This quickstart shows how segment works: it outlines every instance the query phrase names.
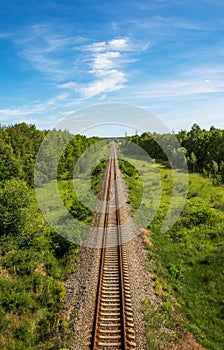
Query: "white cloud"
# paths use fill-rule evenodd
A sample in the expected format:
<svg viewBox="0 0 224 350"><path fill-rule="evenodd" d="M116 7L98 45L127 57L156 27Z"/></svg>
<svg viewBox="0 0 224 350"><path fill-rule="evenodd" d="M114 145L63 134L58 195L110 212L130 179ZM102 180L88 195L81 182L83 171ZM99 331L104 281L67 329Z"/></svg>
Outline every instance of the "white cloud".
<svg viewBox="0 0 224 350"><path fill-rule="evenodd" d="M99 52L111 50L123 51L130 50L131 46L131 44L128 38L118 38L110 40L108 42L104 41L100 42L95 42L87 46L86 49L92 52Z"/></svg>
<svg viewBox="0 0 224 350"><path fill-rule="evenodd" d="M70 93L66 92L68 93L63 93L59 94L53 98L47 101L48 106L49 105L53 105L57 103L59 101L63 101L67 99L69 96L70 98Z"/></svg>
<svg viewBox="0 0 224 350"><path fill-rule="evenodd" d="M0 109L0 120L6 120L12 118L16 118L34 114L41 111L41 107L39 106L35 106L37 107L32 107L30 108L26 107L16 108L12 108Z"/></svg>
<svg viewBox="0 0 224 350"><path fill-rule="evenodd" d="M97 52L104 51L106 48L106 42L94 42L94 43L88 46L87 49L88 50L93 52Z"/></svg>
<svg viewBox="0 0 224 350"><path fill-rule="evenodd" d="M61 84L58 84L57 87L61 89L69 89L73 90L77 87L77 83L76 85L73 81L69 81L69 82Z"/></svg>
<svg viewBox="0 0 224 350"><path fill-rule="evenodd" d="M122 38L118 39L114 39L110 41L109 41L108 45L110 49L115 50L125 50L129 48L128 41L128 39L126 38Z"/></svg>
<svg viewBox="0 0 224 350"><path fill-rule="evenodd" d="M97 71L101 72L103 70L107 70L116 67L116 63L115 59L120 57L121 56L119 52L111 51L107 51L109 52L95 54L93 60L91 73L97 73Z"/></svg>
<svg viewBox="0 0 224 350"><path fill-rule="evenodd" d="M8 119L12 117L15 117L27 115L31 114L29 112L24 110L20 110L19 108L14 108L16 109L0 109L0 120L3 120Z"/></svg>
<svg viewBox="0 0 224 350"><path fill-rule="evenodd" d="M29 101L29 104L28 104L24 106L23 105L15 108L6 108L0 109L0 120L2 121L6 121L11 119L19 121L22 119L25 120L24 118L28 116L36 116L40 116L47 113L51 112L49 111L54 112L62 107L63 107L63 101L65 101L70 98L70 93L66 92L63 93L57 94L56 96L51 98L51 99L44 101L41 103L37 101Z"/></svg>
<svg viewBox="0 0 224 350"><path fill-rule="evenodd" d="M95 82L91 83L85 87L81 88L80 91L82 94L84 98L90 98L99 94L104 93L115 91L120 89L124 87L124 84L127 80L124 73L120 71L116 70L110 70L112 71L108 72L106 77L102 79L94 81Z"/></svg>
<svg viewBox="0 0 224 350"><path fill-rule="evenodd" d="M103 94L103 98L105 98L105 93L115 91L125 87L125 83L128 81L127 76L124 70L125 65L130 62L130 53L135 52L134 45L130 42L128 38L115 38L108 41L95 42L87 46L86 46L85 50L90 53L87 61L89 65L89 73L97 78L96 80L90 83L85 86L82 86L79 90L84 98L90 98L97 95Z"/></svg>

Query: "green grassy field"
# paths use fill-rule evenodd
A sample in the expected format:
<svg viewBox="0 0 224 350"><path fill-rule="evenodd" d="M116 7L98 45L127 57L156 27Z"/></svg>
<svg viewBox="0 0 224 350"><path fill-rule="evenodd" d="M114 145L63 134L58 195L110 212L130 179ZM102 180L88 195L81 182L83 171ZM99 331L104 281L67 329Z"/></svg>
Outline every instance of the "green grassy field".
<svg viewBox="0 0 224 350"><path fill-rule="evenodd" d="M186 202L183 211L172 228L165 233L161 233L161 225L171 201L172 189L172 171L159 164L156 165L158 170L161 183L159 185L158 176L155 171L149 171L144 161L129 159L142 176L132 177L125 174L126 181L129 188L129 198L135 212L141 201L141 193L140 188L143 182L145 190L148 195L143 198L145 211L150 213L153 203L158 204L156 199L159 195L159 187L163 190L158 210L153 219L147 226L152 232L150 237L153 243L149 248L149 261L153 262L154 270L155 292L162 301L161 307L154 310L149 300L143 301L147 323L148 346L151 350L160 348L156 339L160 337L167 345L171 342L178 344L179 338L184 338L184 328L194 333L198 341L208 349L219 350L224 348L223 330L224 326L223 316L224 312L223 283L224 271L223 267L224 247L224 186L214 186L211 180L198 174L189 174L189 184ZM159 324L163 324L163 331L157 329ZM153 198L152 193L157 193Z"/></svg>

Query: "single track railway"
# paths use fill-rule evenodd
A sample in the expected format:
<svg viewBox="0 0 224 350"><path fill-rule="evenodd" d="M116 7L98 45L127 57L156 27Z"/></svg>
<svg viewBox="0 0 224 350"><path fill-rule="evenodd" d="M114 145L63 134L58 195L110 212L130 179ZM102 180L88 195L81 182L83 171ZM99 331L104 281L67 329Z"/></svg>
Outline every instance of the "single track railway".
<svg viewBox="0 0 224 350"><path fill-rule="evenodd" d="M108 165L106 171L104 192L103 199L104 206L102 212L104 223L102 245L100 256L99 272L94 319L90 349L92 350L111 349L127 350L136 349L133 313L132 308L127 258L126 252L123 248L122 239L122 229L119 202L119 193L117 184L118 176L118 163L116 154L115 143L112 142Z"/></svg>

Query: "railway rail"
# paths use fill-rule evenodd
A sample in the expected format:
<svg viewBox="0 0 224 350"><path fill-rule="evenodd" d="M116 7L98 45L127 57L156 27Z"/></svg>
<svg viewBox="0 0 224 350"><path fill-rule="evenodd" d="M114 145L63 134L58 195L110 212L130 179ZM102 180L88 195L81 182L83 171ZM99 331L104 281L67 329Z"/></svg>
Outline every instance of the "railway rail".
<svg viewBox="0 0 224 350"><path fill-rule="evenodd" d="M104 209L103 207L104 223L102 245L100 257L98 285L94 318L90 349L92 350L105 349L114 349L127 350L136 349L133 313L132 309L128 270L127 256L122 244L122 229L119 205L119 193L117 185L118 173L118 165L115 146L115 142L112 142L109 160L106 172L104 194Z"/></svg>

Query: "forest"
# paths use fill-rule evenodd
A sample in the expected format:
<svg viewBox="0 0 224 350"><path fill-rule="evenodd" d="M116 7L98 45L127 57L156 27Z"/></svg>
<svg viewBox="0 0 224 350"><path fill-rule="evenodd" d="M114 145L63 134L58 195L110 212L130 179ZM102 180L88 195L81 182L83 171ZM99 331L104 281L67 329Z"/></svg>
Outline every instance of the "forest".
<svg viewBox="0 0 224 350"><path fill-rule="evenodd" d="M76 269L80 247L66 240L55 232L44 220L36 201L34 187L34 167L40 146L49 131L39 130L33 125L21 123L13 125L0 127L0 349L14 350L35 349L61 349L60 334L67 337L66 319L60 318L60 313L66 293L63 282ZM224 306L217 293L216 284L221 272L221 266L223 234L223 222L219 220L219 228L214 232L211 227L215 222L214 210L220 210L220 216L224 206L222 192L224 180L224 131L213 127L208 130L202 129L194 123L190 131L182 130L175 135L179 143L174 140L173 135L163 135L147 133L126 137L126 141L138 144L162 167L161 173L166 182L167 191L169 191L169 166L167 156L158 144L164 144L174 156L178 157L178 152L184 152L189 170L192 176L188 200L181 219L169 233L169 246L165 248L165 240L168 236L162 236L158 229L162 214L161 211L149 228L158 234L154 239L157 246L151 253L151 258L156 257L164 269L159 264L157 268L158 277L157 284L164 284L165 278L172 285L173 291L179 295L190 319L194 320L193 301L187 298L187 291L183 286L184 281L189 281L192 272L203 277L202 286L211 295L210 300L205 300L204 292L202 307L212 307L212 317L216 322L220 322L220 316ZM90 220L91 212L81 204L74 193L70 195L74 164L87 148L100 139L96 137L88 138L82 135L72 135L66 130L51 130L52 144L46 143L39 155L38 181L35 185L41 188L51 181L58 180L61 185L61 195L71 213L81 221L86 222ZM202 330L198 324L192 321L189 327L208 348L221 350L220 328L215 329L217 340L205 335L211 323ZM138 181L135 169L121 161L120 165L130 187L130 196L132 205L137 207L141 190L134 188ZM93 190L99 188L98 173L104 170L103 162L93 173ZM182 256L174 254L176 245L182 250L189 249L190 253ZM203 229L198 244L194 235L196 227ZM205 189L209 184L213 193L213 200ZM56 170L58 151L64 148ZM49 164L52 171L45 171L45 164ZM189 293L196 288L194 283ZM201 321L204 315L198 315ZM202 183L204 190L199 189ZM220 291L221 277L218 286ZM43 152L46 145L47 152ZM206 274L202 268L206 267Z"/></svg>
<svg viewBox="0 0 224 350"><path fill-rule="evenodd" d="M66 320L60 318L59 314L65 294L63 282L76 268L80 247L66 240L54 231L45 221L40 211L35 197L34 184L34 169L35 159L41 144L48 132L37 130L35 126L22 123L11 126L0 128L0 275L0 348L9 350L40 349L56 349L61 347L58 335L65 324ZM77 135L73 138L67 131L53 130L52 134L53 144L62 145L72 139L61 158L58 168L58 178L68 179L72 178L73 167L76 160L88 146L95 142L95 138L88 139L84 136ZM85 211L76 198L70 198L71 212L79 213L83 210L81 219L85 220L90 213ZM57 149L48 147L48 151L44 156L43 165L50 162L50 170L54 165L54 159L57 154ZM52 172L45 173L44 168L39 178L41 183L36 185L42 186L52 179Z"/></svg>
<svg viewBox="0 0 224 350"><path fill-rule="evenodd" d="M201 129L199 125L194 124L190 131L181 130L181 131L175 134L167 134L145 133L138 135L131 136L126 138L127 140L135 143L144 149L151 157L159 162L164 161L168 161L167 156L160 145L163 145L174 157L178 155L178 151L183 152L187 160L188 168L190 172L199 172L204 176L213 178L214 183L224 183L224 131L211 126L209 130Z"/></svg>

